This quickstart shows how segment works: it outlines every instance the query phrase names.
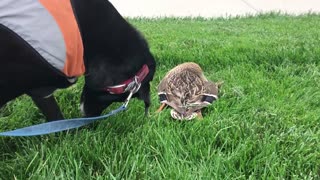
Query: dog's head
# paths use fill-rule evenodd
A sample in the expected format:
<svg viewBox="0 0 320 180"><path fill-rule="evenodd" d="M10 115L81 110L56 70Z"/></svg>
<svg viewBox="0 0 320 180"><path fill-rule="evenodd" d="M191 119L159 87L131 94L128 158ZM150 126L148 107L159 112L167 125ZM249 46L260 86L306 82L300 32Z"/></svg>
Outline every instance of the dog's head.
<svg viewBox="0 0 320 180"><path fill-rule="evenodd" d="M132 96L143 100L147 111L150 104L150 82L153 78L156 66L154 58L145 39L130 23L126 21L109 1L101 0L84 1L73 1L73 6L75 10L80 28L84 47L85 63L86 70L85 77L85 83L81 98L81 109L86 116L96 116L101 114L101 112L113 102L123 102L128 96L130 92L126 92L118 94L114 94L107 90L110 86L114 86L122 84L136 75L142 69L144 65L148 66L149 71L141 83L141 88Z"/></svg>
<svg viewBox="0 0 320 180"><path fill-rule="evenodd" d="M153 56L147 48L144 51L134 56L129 56L124 58L119 56L118 58L108 57L97 57L90 60L87 64L87 72L85 76L85 83L81 98L81 110L86 117L99 116L105 108L114 102L124 102L130 93L130 86L138 79L140 86L137 92L134 93L132 97L136 97L144 101L145 107L145 114L147 114L150 103L150 82L152 81L156 68L156 64Z"/></svg>

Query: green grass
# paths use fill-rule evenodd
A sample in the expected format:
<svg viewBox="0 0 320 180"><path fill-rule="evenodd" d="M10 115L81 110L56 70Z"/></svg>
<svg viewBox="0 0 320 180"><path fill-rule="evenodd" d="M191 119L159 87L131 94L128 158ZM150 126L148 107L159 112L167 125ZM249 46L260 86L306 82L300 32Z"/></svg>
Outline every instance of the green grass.
<svg viewBox="0 0 320 180"><path fill-rule="evenodd" d="M129 19L145 35L156 58L158 67L152 86L152 105L150 118L143 118L143 103L135 100L130 103L128 111L95 124L94 128L87 128L47 136L24 138L0 138L0 179L192 179L320 179L320 173L320 44L320 15L304 15L295 17L283 15L272 14L255 17L220 19L175 19L171 18L159 19ZM171 120L168 110L158 114L154 113L159 104L156 92L156 87L163 75L171 68L178 64L187 61L195 61L203 68L207 77L214 81L225 81L219 93L220 99L205 110L203 121L179 122ZM0 130L2 131L44 122L43 116L28 97L20 97L0 111ZM60 90L56 94L66 118L79 117L79 96L83 82L83 78L77 85L65 90ZM116 107L118 103L105 111Z"/></svg>

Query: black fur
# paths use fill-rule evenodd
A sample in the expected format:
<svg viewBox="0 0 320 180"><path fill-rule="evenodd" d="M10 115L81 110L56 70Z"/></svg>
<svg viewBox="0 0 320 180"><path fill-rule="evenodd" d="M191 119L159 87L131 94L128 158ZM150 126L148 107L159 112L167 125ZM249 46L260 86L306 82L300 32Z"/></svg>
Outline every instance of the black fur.
<svg viewBox="0 0 320 180"><path fill-rule="evenodd" d="M148 65L150 72L143 82L141 88L134 96L144 101L147 113L150 102L150 82L154 76L156 65L147 43L140 33L123 18L117 11L110 2L103 0L73 0L72 4L79 24L84 46L86 71L85 78L85 84L81 98L86 116L95 116L100 115L103 110L113 102L120 101L124 101L129 94L113 95L103 90L106 86L116 85L126 80L135 75L144 64ZM65 88L72 85L62 74L58 72L45 62L40 55L36 52L22 40L13 32L1 25L0 27L0 107L16 97L26 93L31 96L37 105L49 120L61 119L62 115L56 102L52 95L48 98L44 98L58 88Z"/></svg>

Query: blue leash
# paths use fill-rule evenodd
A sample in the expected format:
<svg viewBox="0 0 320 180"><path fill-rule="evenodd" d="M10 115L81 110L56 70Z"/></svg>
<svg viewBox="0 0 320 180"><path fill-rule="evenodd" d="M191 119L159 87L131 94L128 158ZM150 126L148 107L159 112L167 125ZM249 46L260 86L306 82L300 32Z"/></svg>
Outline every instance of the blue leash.
<svg viewBox="0 0 320 180"><path fill-rule="evenodd" d="M125 101L123 105L107 114L102 116L87 118L78 118L66 120L59 120L45 123L31 126L14 130L0 133L0 136L32 136L43 135L58 132L72 129L81 127L83 126L108 117L113 115L119 112L123 111L127 109L127 106L133 94L140 88L139 84L135 85L137 86L134 86L129 95Z"/></svg>
<svg viewBox="0 0 320 180"><path fill-rule="evenodd" d="M32 136L43 135L58 132L72 129L81 127L83 126L108 117L114 115L119 112L126 110L126 104L123 104L118 108L105 115L96 117L86 118L78 118L66 120L59 120L45 123L31 126L23 128L5 132L0 133L0 136Z"/></svg>
<svg viewBox="0 0 320 180"><path fill-rule="evenodd" d="M142 83L138 81L138 77L136 75L134 79L133 83L128 85L127 89L124 91L130 91L129 95L125 101L123 105L107 114L102 116L87 118L78 118L66 120L59 120L45 123L31 126L14 130L0 133L0 136L32 136L43 135L58 132L72 129L81 127L83 126L108 117L114 115L119 112L126 110L129 102L132 97L133 94L137 92L140 88Z"/></svg>

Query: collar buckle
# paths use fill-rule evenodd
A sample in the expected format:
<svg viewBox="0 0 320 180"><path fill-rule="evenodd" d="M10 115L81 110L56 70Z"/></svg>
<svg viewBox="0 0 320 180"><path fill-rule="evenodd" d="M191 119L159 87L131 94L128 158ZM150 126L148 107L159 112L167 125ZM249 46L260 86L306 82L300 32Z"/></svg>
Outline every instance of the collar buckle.
<svg viewBox="0 0 320 180"><path fill-rule="evenodd" d="M128 92L129 91L135 93L139 90L141 86L141 82L139 81L139 77L137 76L135 76L132 82L130 82L124 91L124 92Z"/></svg>
<svg viewBox="0 0 320 180"><path fill-rule="evenodd" d="M122 84L113 86L109 86L104 89L107 91L111 94L122 94L130 91L130 93L132 92L133 94L137 92L140 89L142 81L143 81L149 72L149 69L147 65L145 63L143 66L135 76L123 82Z"/></svg>
<svg viewBox="0 0 320 180"><path fill-rule="evenodd" d="M126 108L127 107L129 102L132 97L132 95L136 93L140 89L141 85L141 81L140 83L138 79L140 77L136 76L135 75L134 79L128 86L125 90L125 92L130 91L130 93L126 99L123 106Z"/></svg>

